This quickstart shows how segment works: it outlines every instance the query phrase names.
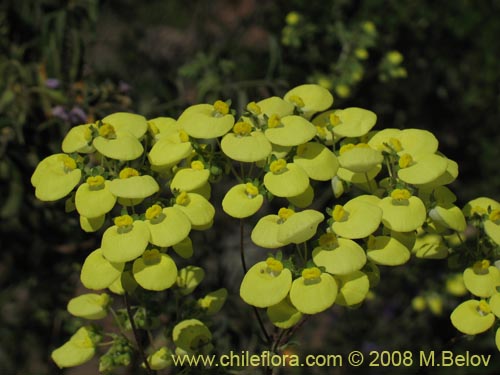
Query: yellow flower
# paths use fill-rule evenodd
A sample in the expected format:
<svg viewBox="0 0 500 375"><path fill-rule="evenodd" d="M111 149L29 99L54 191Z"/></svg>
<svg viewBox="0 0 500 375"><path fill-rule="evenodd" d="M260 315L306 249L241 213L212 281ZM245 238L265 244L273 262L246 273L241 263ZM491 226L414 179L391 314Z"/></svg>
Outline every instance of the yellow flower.
<svg viewBox="0 0 500 375"><path fill-rule="evenodd" d="M201 195L194 193L181 192L176 198L176 202L173 206L185 214L191 222L193 229L204 229L212 225L215 213L215 209L209 201Z"/></svg>
<svg viewBox="0 0 500 375"><path fill-rule="evenodd" d="M219 100L214 103L214 105L206 104L199 104L188 107L177 120L180 127L191 137L202 139L210 139L220 137L227 133L234 126L234 116L229 113L229 108L226 103Z"/></svg>
<svg viewBox="0 0 500 375"><path fill-rule="evenodd" d="M86 182L80 185L76 191L75 200L75 205L79 214L88 218L94 218L105 215L107 213L112 210L116 202L116 196L113 195L109 189L110 181L105 180L102 176L92 176L87 178Z"/></svg>
<svg viewBox="0 0 500 375"><path fill-rule="evenodd" d="M62 142L62 148L63 152L68 154L76 152L81 153L91 153L95 151L95 149L91 143L92 139L92 128L94 124L85 124L83 125L79 125L71 128L64 138Z"/></svg>
<svg viewBox="0 0 500 375"><path fill-rule="evenodd" d="M96 320L104 318L107 314L107 307L110 301L109 295L105 293L99 294L91 293L87 293L71 299L67 305L67 309L72 315L83 318L92 320Z"/></svg>
<svg viewBox="0 0 500 375"><path fill-rule="evenodd" d="M411 253L408 248L395 238L390 236L370 236L367 245L367 258L376 264L390 266L395 266L405 264L410 258Z"/></svg>
<svg viewBox="0 0 500 375"><path fill-rule="evenodd" d="M378 165L382 163L383 159L382 153L363 143L356 144L358 145L348 144L344 145L340 150L338 160L341 167L356 173L366 173Z"/></svg>
<svg viewBox="0 0 500 375"><path fill-rule="evenodd" d="M333 178L336 174L339 167L339 163L335 154L322 144L315 142L308 142L298 146L296 155L293 160L294 164L300 166L312 180L327 181Z"/></svg>
<svg viewBox="0 0 500 375"><path fill-rule="evenodd" d="M369 202L366 196L360 196L347 202L344 206L336 205L333 211L333 217L334 221L331 227L333 231L338 235L346 238L355 239L365 238L374 232L379 227L382 217L382 210L375 204Z"/></svg>
<svg viewBox="0 0 500 375"><path fill-rule="evenodd" d="M43 201L54 201L62 198L69 194L80 181L81 177L81 170L77 168L76 161L64 153L59 153L47 157L38 164L31 178L31 182L35 189L35 194L37 198Z"/></svg>
<svg viewBox="0 0 500 375"><path fill-rule="evenodd" d="M337 275L335 276L339 289L335 303L336 303L342 306L354 306L360 304L368 295L370 284L368 276L364 273L360 271L354 271L345 275Z"/></svg>
<svg viewBox="0 0 500 375"><path fill-rule="evenodd" d="M250 124L247 122L238 122L233 129L233 132L225 135L221 142L221 149L227 156L234 160L244 162L254 162L262 160L268 157L272 150L272 147L270 142L260 130L251 131ZM248 124L244 126L238 124Z"/></svg>
<svg viewBox="0 0 500 375"><path fill-rule="evenodd" d="M170 288L175 283L177 276L177 268L175 263L169 255L161 253L156 249L144 250L142 257L136 259L133 264L132 271L134 278L140 286L147 290L160 291Z"/></svg>
<svg viewBox="0 0 500 375"><path fill-rule="evenodd" d="M201 283L205 276L205 271L200 267L189 265L179 271L176 281L179 290L182 295L187 295L192 293L197 286Z"/></svg>
<svg viewBox="0 0 500 375"><path fill-rule="evenodd" d="M173 178L171 182L170 187L172 191L176 190L181 191L192 191L197 189L204 185L208 180L210 176L210 171L206 169L202 162L197 160L192 162L190 168L184 168L178 169Z"/></svg>
<svg viewBox="0 0 500 375"><path fill-rule="evenodd" d="M124 262L111 262L104 258L101 248L98 248L88 255L83 264L80 275L81 282L86 288L96 290L104 289L108 287L121 276L124 266Z"/></svg>
<svg viewBox="0 0 500 375"><path fill-rule="evenodd" d="M99 135L93 139L93 145L97 151L108 158L125 161L136 159L142 155L144 151L144 149L138 138L127 130L125 130L128 126L124 126L122 130L115 129L115 127L109 123L104 122L104 119L102 125L98 128ZM143 130L146 131L147 127L145 120L144 121L146 128ZM137 132L138 135L142 130Z"/></svg>
<svg viewBox="0 0 500 375"><path fill-rule="evenodd" d="M192 151L192 147L187 133L184 130L180 129L174 131L171 133L164 136L155 143L148 154L148 159L153 166L161 168L172 166L178 163L183 159L188 157Z"/></svg>
<svg viewBox="0 0 500 375"><path fill-rule="evenodd" d="M291 98L300 98L303 105L300 108L306 118L310 118L314 113L323 111L327 109L332 105L334 100L332 95L327 89L315 84L305 84L296 87L287 92L284 97L284 101L293 102ZM297 102L297 99L294 100Z"/></svg>
<svg viewBox="0 0 500 375"><path fill-rule="evenodd" d="M411 195L411 193L406 189L396 189L392 191L390 196L384 198L380 201L379 206L383 211L382 222L387 228L400 232L408 232L416 230L423 224L426 219L427 214L425 206L420 198Z"/></svg>
<svg viewBox="0 0 500 375"><path fill-rule="evenodd" d="M162 347L157 350L152 354L148 356L147 360L149 367L153 370L160 370L164 369L172 364L172 354L170 350L166 347ZM142 367L145 367L144 363Z"/></svg>
<svg viewBox="0 0 500 375"><path fill-rule="evenodd" d="M320 245L313 250L312 255L313 260L316 265L324 267L328 273L335 275L346 275L361 269L366 264L366 253L357 243L349 239L339 238L329 232L320 237Z"/></svg>
<svg viewBox="0 0 500 375"><path fill-rule="evenodd" d="M87 327L81 327L70 339L70 340L53 351L51 355L52 360L54 361L59 368L71 367L78 366L90 360L94 355L96 342L93 341L97 340Z"/></svg>
<svg viewBox="0 0 500 375"><path fill-rule="evenodd" d="M291 197L296 196L304 192L309 185L309 178L306 172L301 167L294 163L288 163L283 159L279 159L272 162L270 166L270 171L265 174L264 179L264 185L273 195L281 197Z"/></svg>
<svg viewBox="0 0 500 375"><path fill-rule="evenodd" d="M251 183L239 184L232 187L225 195L222 202L222 209L229 215L236 218L246 218L256 213L263 204L264 198L259 192L258 188Z"/></svg>
<svg viewBox="0 0 500 375"><path fill-rule="evenodd" d="M287 295L290 289L292 282L292 276L290 270L284 268L281 262L273 258L269 258L265 261L259 262L249 269L242 281L240 288L240 296L247 304L258 307L267 307L275 305L284 299Z"/></svg>
<svg viewBox="0 0 500 375"><path fill-rule="evenodd" d="M173 328L172 335L173 342L176 346L176 355L208 354L213 348L211 341L213 336L207 326L197 319L187 319L189 320L184 320L179 323Z"/></svg>
<svg viewBox="0 0 500 375"><path fill-rule="evenodd" d="M303 314L294 307L290 301L289 296L278 303L267 308L266 312L272 324L280 328L285 329L289 328L295 325L299 322L303 315Z"/></svg>
<svg viewBox="0 0 500 375"><path fill-rule="evenodd" d="M303 269L302 276L293 281L290 291L290 301L297 310L305 314L315 314L323 311L332 306L337 296L338 287L334 278L327 273L323 273L316 267Z"/></svg>
<svg viewBox="0 0 500 375"><path fill-rule="evenodd" d="M132 168L125 168L120 171L119 178L113 179L109 185L110 192L117 197L127 199L142 199L150 196L159 191L159 185L153 177L148 175L140 175L138 171Z"/></svg>
<svg viewBox="0 0 500 375"><path fill-rule="evenodd" d="M309 141L316 135L316 128L312 123L300 116L294 115L289 115L281 118L278 126L268 127L264 133L266 138L272 143L281 146L296 146Z"/></svg>
<svg viewBox="0 0 500 375"><path fill-rule="evenodd" d="M465 286L472 294L479 297L486 298L491 296L496 293L496 289L500 284L500 272L498 268L490 264L489 260L485 259L475 263L472 267L465 269L463 273L463 278Z"/></svg>
<svg viewBox="0 0 500 375"><path fill-rule="evenodd" d="M149 228L150 236L150 243L160 247L169 247L175 245L183 240L188 236L191 229L191 223L187 216L182 211L175 207L170 207L162 208L158 205L153 205L145 212L145 222Z"/></svg>
<svg viewBox="0 0 500 375"><path fill-rule="evenodd" d="M454 309L450 317L453 325L461 332L468 335L475 335L484 332L493 326L496 317L491 313L491 308L485 300L477 301L479 300L469 300L462 303Z"/></svg>
<svg viewBox="0 0 500 375"><path fill-rule="evenodd" d="M197 304L207 315L213 315L220 311L226 300L229 292L225 288L221 288L217 290L209 293L205 297L198 299Z"/></svg>

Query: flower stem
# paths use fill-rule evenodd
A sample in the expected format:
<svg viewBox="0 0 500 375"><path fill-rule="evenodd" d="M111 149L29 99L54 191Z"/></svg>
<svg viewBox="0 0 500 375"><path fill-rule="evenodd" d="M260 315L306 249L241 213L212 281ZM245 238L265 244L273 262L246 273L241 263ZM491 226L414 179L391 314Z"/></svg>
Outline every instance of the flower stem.
<svg viewBox="0 0 500 375"><path fill-rule="evenodd" d="M126 308L127 313L132 329L138 350L142 359L144 363L148 374L150 375L154 375L156 373L151 368L147 360L147 358L139 338L139 334L136 326L134 321L131 309L129 297L127 292L125 292L124 297Z"/></svg>

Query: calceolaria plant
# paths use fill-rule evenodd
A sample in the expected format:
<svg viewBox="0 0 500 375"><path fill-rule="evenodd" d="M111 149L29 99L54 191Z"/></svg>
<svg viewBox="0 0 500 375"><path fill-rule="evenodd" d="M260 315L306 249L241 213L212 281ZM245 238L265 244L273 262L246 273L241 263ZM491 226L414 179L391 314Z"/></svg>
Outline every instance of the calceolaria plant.
<svg viewBox="0 0 500 375"><path fill-rule="evenodd" d="M197 104L186 109L177 119L162 117L147 120L138 114L114 113L96 122L72 127L62 142L62 152L45 158L38 165L31 179L37 197L45 202L66 199L66 209L77 214L83 231L100 233L100 246L89 254L81 267L81 283L91 291L68 301L68 313L90 322L77 330L66 343L53 351L52 358L59 367L77 366L100 354L100 372L132 363L137 358L149 374L172 365L174 356L212 353L217 344L212 338L210 316L221 310L229 292L222 287L203 296L196 291L206 272L196 265L180 266L197 249L190 236L192 232L210 230L217 209L241 222L241 257L244 273L239 290L240 298L253 308L267 348L280 353L294 331L306 317L326 311L334 305L358 307L381 279L380 266L404 265L410 258L441 259L449 257L449 263L463 270L463 275L455 275L470 293L470 298L456 307L451 316L451 323L465 335L476 335L496 327L500 312L500 282L499 257L500 235L500 203L485 197L474 199L462 209L455 205L457 198L447 186L458 177L458 165L438 151L438 141L431 132L417 129L374 129L378 116L369 110L355 107L331 109L334 101L329 91L319 85L307 84L293 88L282 97L275 96L249 103L240 115L221 99L211 104ZM251 265L246 262L243 237L243 220L255 223L250 234L251 241L262 250L261 260ZM234 177L221 202L211 198L211 185L219 182L225 173ZM120 330L107 333L94 322L111 314ZM324 209L314 208L318 192L329 190L331 204ZM176 312L171 319L161 319L167 309L159 301L172 304ZM274 200L277 211L264 212L265 203ZM275 336L267 331L271 323L279 329ZM474 230L471 239L464 234L467 227ZM496 335L496 345L500 350L500 329ZM151 337L146 345L141 336Z"/></svg>

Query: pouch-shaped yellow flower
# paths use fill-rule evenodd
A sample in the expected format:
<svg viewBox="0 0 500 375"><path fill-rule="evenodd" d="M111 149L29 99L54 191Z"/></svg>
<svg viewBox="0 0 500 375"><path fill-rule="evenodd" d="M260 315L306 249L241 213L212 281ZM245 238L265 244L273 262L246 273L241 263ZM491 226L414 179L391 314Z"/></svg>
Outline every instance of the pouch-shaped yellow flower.
<svg viewBox="0 0 500 375"><path fill-rule="evenodd" d="M360 137L366 135L374 126L376 124L377 118L376 114L372 111L356 107L350 107L345 109L335 110L332 115L338 117L334 120L333 133L338 137Z"/></svg>
<svg viewBox="0 0 500 375"><path fill-rule="evenodd" d="M160 252L156 249L149 250L145 250L142 257L136 259L133 264L132 271L134 278L140 286L147 290L160 291L170 288L175 283L177 276L177 267L172 258L168 255Z"/></svg>
<svg viewBox="0 0 500 375"><path fill-rule="evenodd" d="M270 142L260 130L254 130L252 124L247 121L238 121L233 128L233 132L226 134L221 141L221 149L227 156L234 160L244 162L255 162L266 159L272 150L272 146Z"/></svg>
<svg viewBox="0 0 500 375"><path fill-rule="evenodd" d="M264 200L257 187L251 183L244 184L238 184L229 189L222 200L222 209L229 215L236 218L246 218L256 213L262 205Z"/></svg>
<svg viewBox="0 0 500 375"><path fill-rule="evenodd" d="M361 143L356 145L348 144L341 147L338 158L341 167L356 173L367 173L383 162L383 157L381 152L376 150L365 144Z"/></svg>
<svg viewBox="0 0 500 375"><path fill-rule="evenodd" d="M488 302L489 305L493 314L498 318L500 318L500 293L497 292L492 295Z"/></svg>
<svg viewBox="0 0 500 375"><path fill-rule="evenodd" d="M278 215L271 214L263 217L259 220L253 229L251 233L251 240L258 246L272 249L281 247L286 245L286 243L283 243L278 240L278 235L279 229L283 223L283 219Z"/></svg>
<svg viewBox="0 0 500 375"><path fill-rule="evenodd" d="M451 314L450 318L453 325L456 328L461 332L468 335L475 335L486 331L493 326L496 317L491 313L491 309L486 301L482 300L481 301L475 300L469 300L462 303L455 308Z"/></svg>
<svg viewBox="0 0 500 375"><path fill-rule="evenodd" d="M93 124L76 125L70 129L64 138L62 142L62 148L63 152L68 154L76 152L81 153L91 153L95 151L95 149L92 144L92 128Z"/></svg>
<svg viewBox="0 0 500 375"><path fill-rule="evenodd" d="M351 182L355 184L360 184L369 183L374 185L377 183L370 182L378 175L382 169L382 165L378 164L368 171L363 173L357 173L352 171L345 168L339 167L337 172L337 176L344 181Z"/></svg>
<svg viewBox="0 0 500 375"><path fill-rule="evenodd" d="M361 269L366 264L366 255L364 250L355 242L349 239L340 238L336 239L329 234L327 236L320 238L320 245L313 250L312 255L313 260L316 265L324 267L327 272L336 275L345 275ZM325 237L333 239L331 240L322 241Z"/></svg>
<svg viewBox="0 0 500 375"><path fill-rule="evenodd" d="M86 319L92 320L96 320L104 318L107 314L107 308L110 301L109 295L105 293L100 294L90 293L86 293L71 299L68 303L67 309L72 315Z"/></svg>
<svg viewBox="0 0 500 375"><path fill-rule="evenodd" d="M405 189L394 189L390 196L384 198L380 201L379 206L383 211L382 222L387 228L400 232L408 232L416 230L423 224L426 219L427 214L425 206L420 198L411 195L409 191Z"/></svg>
<svg viewBox="0 0 500 375"><path fill-rule="evenodd" d="M360 304L366 297L369 291L370 285L369 279L367 275L361 271L355 271L346 275L336 275L335 278L339 287L339 291L335 303L336 303L342 306L352 306Z"/></svg>
<svg viewBox="0 0 500 375"><path fill-rule="evenodd" d="M136 114L124 112L117 112L107 116L102 119L102 123L112 125L116 131L125 131L129 133L138 139L142 137L146 132L148 128L147 120L144 116Z"/></svg>
<svg viewBox="0 0 500 375"><path fill-rule="evenodd" d="M484 197L479 197L467 203L463 210L464 214L468 217L472 216L475 213L481 215L484 221L483 222L485 233L498 245L500 245L500 203L490 198Z"/></svg>
<svg viewBox="0 0 500 375"><path fill-rule="evenodd" d="M83 264L80 275L81 282L87 289L97 290L104 289L110 286L115 280L119 278L124 268L124 262L111 262L104 258L101 248L98 248L88 255Z"/></svg>
<svg viewBox="0 0 500 375"><path fill-rule="evenodd" d="M178 130L171 134L164 136L154 144L148 154L148 159L153 167L165 167L172 166L178 163L183 159L188 157L192 151L192 147L187 133L182 130Z"/></svg>
<svg viewBox="0 0 500 375"><path fill-rule="evenodd" d="M205 276L205 272L203 268L192 265L182 268L178 273L176 281L179 290L182 295L187 295L192 293L197 286L201 283Z"/></svg>
<svg viewBox="0 0 500 375"><path fill-rule="evenodd" d="M382 210L376 205L363 200L362 196L352 199L343 206L337 205L334 208L332 214L333 221L331 228L339 236L352 239L358 239L367 237L374 232L379 227L382 217Z"/></svg>
<svg viewBox="0 0 500 375"><path fill-rule="evenodd" d="M226 134L234 126L234 116L230 114L227 105L223 106L219 100L214 105L206 104L199 104L188 107L180 116L177 121L178 123L185 132L192 137L202 139L210 139L220 137Z"/></svg>
<svg viewBox="0 0 500 375"><path fill-rule="evenodd" d="M75 160L63 153L59 153L47 157L40 161L32 175L31 182L35 189L35 196L42 201L54 201L62 198L69 194L80 181L82 172L77 167Z"/></svg>
<svg viewBox="0 0 500 375"><path fill-rule="evenodd" d="M432 133L428 131L420 129L407 129L401 130L392 128L388 128L375 133L368 143L370 146L378 150L393 151L397 152L399 155L408 154L417 159L421 156L427 154L435 154L438 148L438 141Z"/></svg>
<svg viewBox="0 0 500 375"><path fill-rule="evenodd" d="M264 186L274 195L280 197L293 197L305 192L309 184L309 178L305 171L299 166L293 163L288 163L283 159L277 159L270 164L270 171L265 174L264 179Z"/></svg>
<svg viewBox="0 0 500 375"><path fill-rule="evenodd" d="M284 100L293 104L301 110L306 118L310 118L314 113L323 111L327 109L332 105L334 100L332 94L322 86L314 84L305 84L296 87L288 91L284 96Z"/></svg>
<svg viewBox="0 0 500 375"><path fill-rule="evenodd" d="M466 268L463 273L464 284L469 291L476 296L486 298L491 296L496 293L496 289L500 284L500 271L497 267L490 265L489 259L476 262L472 267Z"/></svg>
<svg viewBox="0 0 500 375"><path fill-rule="evenodd" d="M211 341L212 339L212 334L206 325L197 319L186 319L175 325L172 332L172 337L173 341L176 346L176 354L181 355L192 355L197 353L206 354L210 352L213 348Z"/></svg>
<svg viewBox="0 0 500 375"><path fill-rule="evenodd" d="M176 198L176 202L174 207L182 211L188 218L191 221L193 229L201 229L206 226L211 226L212 224L215 213L215 209L209 201L201 195L194 193L181 192Z"/></svg>
<svg viewBox="0 0 500 375"><path fill-rule="evenodd" d="M440 203L429 211L429 216L433 221L435 223L458 232L463 232L466 228L466 221L463 212L456 206L450 203Z"/></svg>
<svg viewBox="0 0 500 375"><path fill-rule="evenodd" d="M210 171L206 169L201 161L195 161L191 163L191 168L184 168L178 169L173 178L170 187L172 191L176 190L181 191L192 191L197 189L206 184L210 176Z"/></svg>
<svg viewBox="0 0 500 375"><path fill-rule="evenodd" d="M277 238L279 242L287 244L292 243L298 244L306 241L313 237L316 233L318 225L324 220L324 215L316 210L310 209L295 213L286 219L278 228L278 236Z"/></svg>
<svg viewBox="0 0 500 375"><path fill-rule="evenodd" d="M154 178L148 175L139 175L138 171L132 168L124 168L120 173L120 178L113 179L109 185L109 189L112 194L120 198L133 199L142 199L150 196L159 191L160 187Z"/></svg>
<svg viewBox="0 0 500 375"><path fill-rule="evenodd" d="M290 301L289 296L277 304L268 307L266 311L268 317L272 324L279 328L286 329L291 327L295 325L299 322L303 315L303 314L294 307Z"/></svg>
<svg viewBox="0 0 500 375"><path fill-rule="evenodd" d="M316 129L314 125L307 120L300 116L290 115L277 120L280 124L274 124L266 129L264 133L267 139L274 144L281 146L296 146L307 142L313 138L316 134Z"/></svg>
<svg viewBox="0 0 500 375"><path fill-rule="evenodd" d="M436 154L425 154L417 159L415 159L408 154L403 154L400 158L398 176L401 180L409 184L418 185L422 185L431 183L435 181L446 172L448 165L448 159L445 158Z"/></svg>
<svg viewBox="0 0 500 375"><path fill-rule="evenodd" d="M121 130L122 131L115 130L110 124L105 124L99 128L99 134L93 141L93 145L98 152L109 158L124 161L135 160L143 154L144 149L138 138L127 131Z"/></svg>
<svg viewBox="0 0 500 375"><path fill-rule="evenodd" d="M151 135L157 140L158 140L164 137L167 137L178 132L181 129L180 126L174 118L166 117L158 117L151 119L147 120L148 128Z"/></svg>
<svg viewBox="0 0 500 375"><path fill-rule="evenodd" d="M207 294L205 297L198 299L197 304L207 315L213 315L220 311L224 304L228 296L228 292L226 288L221 288Z"/></svg>
<svg viewBox="0 0 500 375"><path fill-rule="evenodd" d="M95 353L95 344L92 340L90 331L85 327L81 327L67 342L53 351L51 355L52 360L54 361L59 368L64 368L78 366L92 359Z"/></svg>
<svg viewBox="0 0 500 375"><path fill-rule="evenodd" d="M273 96L262 100L256 103L260 109L261 113L258 118L263 118L264 114L268 117L275 115L281 118L292 114L295 106L291 103L277 96Z"/></svg>
<svg viewBox="0 0 500 375"><path fill-rule="evenodd" d="M323 145L316 142L309 142L298 146L296 155L293 160L294 164L298 165L303 168L303 169L312 180L327 181L335 176L339 167L339 163L335 154Z"/></svg>
<svg viewBox="0 0 500 375"><path fill-rule="evenodd" d="M388 236L371 236L368 241L367 246L367 258L376 264L380 265L393 266L401 265L407 262L410 258L411 253L408 248L395 238Z"/></svg>
<svg viewBox="0 0 500 375"><path fill-rule="evenodd" d="M105 258L111 262L125 262L133 260L142 255L149 242L150 236L149 228L145 222L140 220L133 221L129 215L126 215L115 218L115 225L108 228L104 233L102 238L101 247L102 253Z"/></svg>
<svg viewBox="0 0 500 375"><path fill-rule="evenodd" d="M292 276L290 270L284 268L281 262L276 259L270 257L265 261L259 262L250 268L245 275L240 286L240 296L247 304L258 307L267 307L275 305L284 299L288 295L292 282Z"/></svg>
<svg viewBox="0 0 500 375"><path fill-rule="evenodd" d="M290 301L297 310L305 314L315 314L324 311L333 305L337 296L338 288L335 279L329 273L323 273L316 267L307 268L302 271L302 276L293 281L290 291Z"/></svg>
<svg viewBox="0 0 500 375"><path fill-rule="evenodd" d="M112 194L109 189L110 181L105 180L102 176L92 176L87 178L86 182L80 185L76 191L75 200L75 205L79 214L88 218L94 218L105 215L107 213L113 208L116 202L116 196Z"/></svg>
<svg viewBox="0 0 500 375"><path fill-rule="evenodd" d="M157 350L152 354L148 356L147 360L150 368L156 371L164 369L172 365L172 352L166 347L162 347Z"/></svg>
<svg viewBox="0 0 500 375"><path fill-rule="evenodd" d="M186 215L182 211L175 207L167 207L162 209L159 205L153 205L147 210L145 215L146 219L145 222L149 228L150 236L150 243L160 247L170 247L182 241L188 236L191 229L191 223Z"/></svg>

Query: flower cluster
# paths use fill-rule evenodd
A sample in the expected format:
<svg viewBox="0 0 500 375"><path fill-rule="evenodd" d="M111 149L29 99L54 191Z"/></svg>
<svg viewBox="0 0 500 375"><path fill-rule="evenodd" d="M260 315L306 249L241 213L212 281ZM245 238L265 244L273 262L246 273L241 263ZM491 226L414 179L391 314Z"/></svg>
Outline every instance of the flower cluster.
<svg viewBox="0 0 500 375"><path fill-rule="evenodd" d="M458 177L458 165L438 151L438 141L431 132L417 129L386 129L374 131L378 116L370 110L354 107L331 109L334 100L329 91L319 85L307 84L293 88L282 97L275 96L248 104L239 116L225 101L189 106L177 119L162 117L146 120L143 116L127 113L114 113L96 122L73 127L62 142L62 153L49 156L40 162L31 179L39 200L52 201L67 197L66 208L79 214L82 230L89 232L102 231L100 247L88 255L81 269L81 283L90 290L106 290L126 297L142 291L159 292L172 289L177 297L190 295L205 276L203 269L192 265L178 270L178 262L193 256L191 232L206 230L212 227L217 206L233 218L255 222L250 237L255 245L265 249L261 260L246 270L240 288L240 297L249 305L265 309L270 322L283 330L296 325L305 314L318 314L334 305L355 306L360 305L380 279L380 266L397 266L406 263L411 257L437 259L461 255L460 246L453 250L453 244L461 242L469 218L484 233L488 251L477 255L482 261L464 271L466 289L483 300L470 300L459 306L451 316L453 325L466 334L477 334L490 328L500 309L497 287L500 283L500 271L489 263L496 261L500 242L500 204L488 198L480 198L469 203L463 210L455 205L457 198L447 186ZM198 300L190 309L197 312L176 323L171 332L172 349L165 345L151 353L145 365L156 370L170 365L171 354L207 353L213 348L211 331L199 318L219 312L227 296L226 289L220 289ZM61 367L79 364L93 356L97 340L87 331L77 331L76 336L53 353L53 359ZM71 314L86 319L101 319L112 309L109 295L89 293L75 298L67 306ZM210 185L218 181L224 173L232 173L236 181L225 193L221 202L213 202ZM129 358L114 354L123 352L121 344L114 345L100 363L107 370L114 364L125 364ZM328 207L323 211L314 204L318 192L331 191ZM263 213L266 203L272 200L281 207L276 213ZM77 348L80 354L70 361L66 354Z"/></svg>

